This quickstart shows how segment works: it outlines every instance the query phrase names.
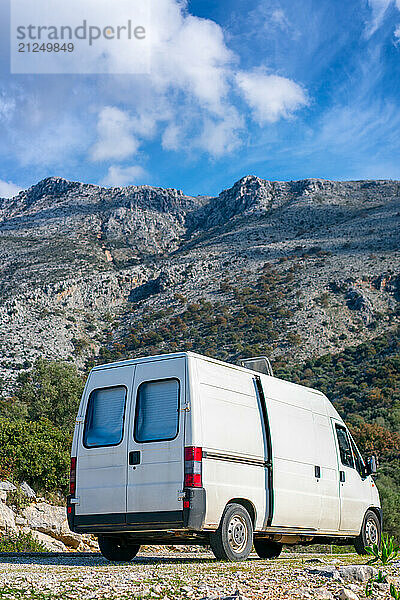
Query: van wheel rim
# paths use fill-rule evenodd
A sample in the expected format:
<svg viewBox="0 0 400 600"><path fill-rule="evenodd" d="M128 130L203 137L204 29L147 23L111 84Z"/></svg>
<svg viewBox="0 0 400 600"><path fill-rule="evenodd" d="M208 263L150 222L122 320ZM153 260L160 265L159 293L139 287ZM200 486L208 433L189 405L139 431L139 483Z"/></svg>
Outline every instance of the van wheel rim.
<svg viewBox="0 0 400 600"><path fill-rule="evenodd" d="M378 533L376 525L374 521L370 520L368 520L366 524L366 540L368 545L370 545L377 544L378 540Z"/></svg>
<svg viewBox="0 0 400 600"><path fill-rule="evenodd" d="M246 521L239 515L234 515L230 521L228 527L228 542L231 548L235 553L239 553L243 551L247 545L248 537L248 530Z"/></svg>

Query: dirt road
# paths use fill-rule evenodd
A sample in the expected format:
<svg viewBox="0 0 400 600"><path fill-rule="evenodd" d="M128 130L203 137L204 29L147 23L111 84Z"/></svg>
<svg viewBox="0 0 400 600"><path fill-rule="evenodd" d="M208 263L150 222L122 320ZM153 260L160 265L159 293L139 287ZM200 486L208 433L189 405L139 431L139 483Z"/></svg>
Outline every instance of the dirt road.
<svg viewBox="0 0 400 600"><path fill-rule="evenodd" d="M327 600L339 598L344 588L360 599L364 597L364 583L340 574L340 566L366 563L355 555L325 555L283 553L279 559L265 561L253 556L244 563L219 563L208 552L192 554L167 552L160 554L140 554L131 563L111 564L98 555L92 557L75 555L6 557L0 555L0 600L56 600L87 600L91 599L126 600L141 598L148 600L181 600L209 598L226 598L237 593L251 600L259 599L270 600L312 598ZM380 598L387 597L380 592ZM391 571L396 574L394 566Z"/></svg>

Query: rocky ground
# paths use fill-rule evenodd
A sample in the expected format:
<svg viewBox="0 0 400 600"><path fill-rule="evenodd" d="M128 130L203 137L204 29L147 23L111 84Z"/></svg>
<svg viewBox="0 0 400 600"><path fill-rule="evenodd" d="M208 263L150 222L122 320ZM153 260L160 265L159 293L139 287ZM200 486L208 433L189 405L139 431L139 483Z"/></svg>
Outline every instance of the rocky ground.
<svg viewBox="0 0 400 600"><path fill-rule="evenodd" d="M52 505L34 496L33 490L24 484L16 491L11 483L3 481L0 485L0 536L30 534L47 553L0 553L0 600L21 600L27 598L31 600L87 600L91 599L118 600L141 598L151 600L201 600L281 599L354 600L363 599L367 580L377 573L376 569L365 564L367 560L354 554L320 554L284 552L278 560L261 560L253 553L245 563L218 563L209 551L200 547L145 547L131 563L111 564L98 553L96 537L72 533L68 527L64 507ZM400 587L400 561L384 569L389 581ZM375 589L373 597L377 600L389 598L389 584L379 584ZM12 504L18 496L19 506Z"/></svg>
<svg viewBox="0 0 400 600"><path fill-rule="evenodd" d="M95 554L92 558L75 556L40 557L36 556L0 557L0 600L19 600L27 598L34 600L86 600L90 599L119 600L138 598L167 600L208 599L240 600L240 598L271 600L292 600L312 598L319 600L355 600L365 598L365 582L375 572L373 568L360 565L361 559L354 554L338 555L325 554L320 555L283 553L279 559L266 561L252 555L245 563L219 563L206 551L194 556L184 552L141 553L131 563L111 564ZM372 597L378 600L389 598L388 584L381 584ZM399 585L399 563L387 571L390 580Z"/></svg>
<svg viewBox="0 0 400 600"><path fill-rule="evenodd" d="M55 506L36 496L33 490L24 482L18 489L9 481L0 481L0 535L6 535L17 536L21 534L29 534L46 550L52 552L89 552L98 551L97 540L93 536L76 534L70 531L67 521L65 505Z"/></svg>

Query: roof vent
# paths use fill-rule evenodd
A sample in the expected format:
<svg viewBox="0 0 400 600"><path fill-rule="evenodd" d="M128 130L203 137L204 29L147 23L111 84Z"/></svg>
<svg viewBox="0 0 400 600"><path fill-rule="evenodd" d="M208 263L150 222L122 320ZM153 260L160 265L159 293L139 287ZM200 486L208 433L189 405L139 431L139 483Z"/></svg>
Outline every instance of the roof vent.
<svg viewBox="0 0 400 600"><path fill-rule="evenodd" d="M241 366L249 369L255 371L271 376L273 376L273 370L269 359L263 355L259 357L255 357L243 359L240 362Z"/></svg>

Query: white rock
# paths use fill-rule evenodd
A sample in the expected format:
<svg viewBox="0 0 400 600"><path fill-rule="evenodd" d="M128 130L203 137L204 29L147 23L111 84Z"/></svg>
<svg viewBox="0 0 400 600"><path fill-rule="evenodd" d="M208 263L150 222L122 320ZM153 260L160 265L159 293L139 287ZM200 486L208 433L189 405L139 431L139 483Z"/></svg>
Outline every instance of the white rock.
<svg viewBox="0 0 400 600"><path fill-rule="evenodd" d="M8 481L1 481L0 484L0 490L8 492L10 491L14 491L17 489L15 485Z"/></svg>
<svg viewBox="0 0 400 600"><path fill-rule="evenodd" d="M4 503L0 503L0 531L7 532L11 532L13 533L17 531L15 520L15 515L13 511Z"/></svg>
<svg viewBox="0 0 400 600"><path fill-rule="evenodd" d="M299 593L303 599L307 599L312 597L311 596L310 589L303 586L297 590L298 595Z"/></svg>
<svg viewBox="0 0 400 600"><path fill-rule="evenodd" d="M334 597L332 593L326 588L319 588L314 590L313 589L313 593L312 597L316 600L334 600Z"/></svg>
<svg viewBox="0 0 400 600"><path fill-rule="evenodd" d="M27 521L30 528L50 536L60 541L64 544L75 549L78 548L82 541L82 536L71 532L68 525L65 508L57 506L53 506L46 503L37 503L29 506L22 512Z"/></svg>
<svg viewBox="0 0 400 600"><path fill-rule="evenodd" d="M194 593L194 589L189 586L183 586L179 589L185 594L189 596L193 595Z"/></svg>
<svg viewBox="0 0 400 600"><path fill-rule="evenodd" d="M2 490L0 490L0 502L6 502L7 498L7 492Z"/></svg>
<svg viewBox="0 0 400 600"><path fill-rule="evenodd" d="M239 589L237 588L235 592L231 595L224 598L222 599L225 600L246 600L246 599L241 593Z"/></svg>
<svg viewBox="0 0 400 600"><path fill-rule="evenodd" d="M338 595L339 600L359 600L359 598L352 590L344 588L342 588L339 592L339 597Z"/></svg>
<svg viewBox="0 0 400 600"><path fill-rule="evenodd" d="M68 550L63 543L45 534L38 531L32 531L32 537L41 543L48 551L55 552L64 552Z"/></svg>
<svg viewBox="0 0 400 600"><path fill-rule="evenodd" d="M82 541L89 547L91 551L95 551L98 552L99 550L99 546L97 538L93 536L86 534L84 534L80 537L82 537Z"/></svg>
<svg viewBox="0 0 400 600"><path fill-rule="evenodd" d="M372 577L376 575L378 571L373 567L369 565L348 565L346 566L341 566L339 569L340 575L345 581L360 582L362 583L368 581Z"/></svg>
<svg viewBox="0 0 400 600"><path fill-rule="evenodd" d="M34 491L29 485L28 483L24 481L20 486L20 490L21 490L23 494L29 498L36 498L36 495Z"/></svg>

